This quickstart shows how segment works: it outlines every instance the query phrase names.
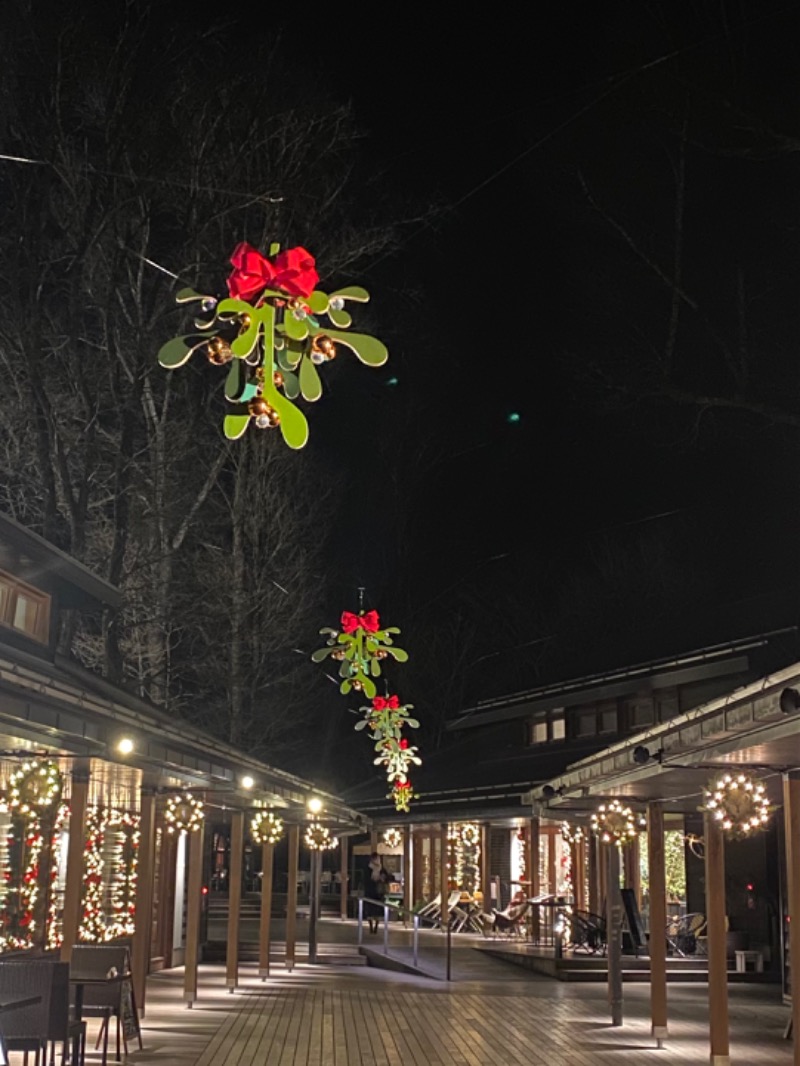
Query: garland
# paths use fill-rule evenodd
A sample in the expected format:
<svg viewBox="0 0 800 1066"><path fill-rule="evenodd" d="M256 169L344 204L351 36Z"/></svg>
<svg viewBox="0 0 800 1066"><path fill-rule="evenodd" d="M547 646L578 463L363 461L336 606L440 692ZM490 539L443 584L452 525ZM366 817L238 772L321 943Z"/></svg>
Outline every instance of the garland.
<svg viewBox="0 0 800 1066"><path fill-rule="evenodd" d="M165 811L165 819L168 823L167 832L172 833L183 831L192 832L200 829L204 821L203 802L188 793L176 794L168 799Z"/></svg>
<svg viewBox="0 0 800 1066"><path fill-rule="evenodd" d="M383 836L384 841L387 846L393 849L399 847L402 842L402 834L400 829L396 828L390 828L384 831Z"/></svg>
<svg viewBox="0 0 800 1066"><path fill-rule="evenodd" d="M278 843L284 835L284 825L283 820L271 811L258 811L251 820L251 834L256 843L273 845Z"/></svg>
<svg viewBox="0 0 800 1066"><path fill-rule="evenodd" d="M575 826L564 820L561 825L561 835L564 842L569 845L578 844L584 839L584 832L581 826Z"/></svg>
<svg viewBox="0 0 800 1066"><path fill-rule="evenodd" d="M352 690L361 691L369 698L373 698L377 690L373 678L381 676L381 663L390 656L397 662L406 662L409 656L404 650L393 645L392 635L400 632L399 628L391 627L382 628L378 612L373 610L357 615L345 610L341 616L339 629L325 627L319 632L328 635L327 646L314 652L311 657L313 661L319 663L329 657L340 662L339 675L342 679L339 692L346 695Z"/></svg>
<svg viewBox="0 0 800 1066"><path fill-rule="evenodd" d="M710 812L729 836L735 839L742 839L766 828L772 808L769 803L764 785L756 782L750 775L740 774L736 776L725 774L705 789L703 810Z"/></svg>
<svg viewBox="0 0 800 1066"><path fill-rule="evenodd" d="M235 440L244 434L252 420L258 429L278 428L290 448L302 448L308 440L308 422L294 400L317 401L322 394L322 382L317 368L334 359L340 346L350 349L363 364L378 368L388 360L387 348L370 335L347 332L353 320L344 307L348 303L364 304L370 299L367 290L353 285L328 294L315 288L319 278L313 257L300 246L280 252L280 246L273 242L267 257L244 241L235 247L230 260L234 269L227 280L228 298L222 299L186 288L176 294L177 304L199 304L199 316L195 318L193 331L168 341L158 352L158 362L167 370L183 366L197 350L203 349L212 365L230 365L224 392L234 411L223 419L224 436ZM331 326L320 323L324 315Z"/></svg>
<svg viewBox="0 0 800 1066"><path fill-rule="evenodd" d="M639 830L636 818L630 808L625 806L618 800L613 800L606 804L602 804L592 816L592 829L604 843L613 843L620 847L631 842L638 836Z"/></svg>
<svg viewBox="0 0 800 1066"><path fill-rule="evenodd" d="M338 838L332 836L329 829L317 820L307 825L304 836L304 840L307 847L312 850L325 850L332 849L338 846Z"/></svg>

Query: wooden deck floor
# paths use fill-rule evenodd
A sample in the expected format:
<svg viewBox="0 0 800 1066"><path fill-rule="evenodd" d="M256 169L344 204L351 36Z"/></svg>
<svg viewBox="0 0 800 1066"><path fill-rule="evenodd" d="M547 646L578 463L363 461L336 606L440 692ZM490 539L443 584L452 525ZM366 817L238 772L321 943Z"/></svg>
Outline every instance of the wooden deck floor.
<svg viewBox="0 0 800 1066"><path fill-rule="evenodd" d="M290 975L280 970L266 983L259 982L253 967L242 967L243 985L233 996L225 991L223 967L202 967L199 1002L190 1011L181 1003L181 971L151 977L143 1033L145 1049L129 1055L130 1066L328 1066L600 1066L647 1063L697 1066L708 1062L706 989L696 985L669 986L671 1038L663 1050L656 1050L649 1033L647 985L633 985L625 988L625 1025L620 1028L610 1028L604 987L593 985L572 985L541 977L498 960L496 972L483 969L479 981L461 980L451 985L392 972L346 967L300 965ZM792 1045L781 1037L788 1014L775 987L741 985L731 987L732 1062L744 1066L789 1066Z"/></svg>

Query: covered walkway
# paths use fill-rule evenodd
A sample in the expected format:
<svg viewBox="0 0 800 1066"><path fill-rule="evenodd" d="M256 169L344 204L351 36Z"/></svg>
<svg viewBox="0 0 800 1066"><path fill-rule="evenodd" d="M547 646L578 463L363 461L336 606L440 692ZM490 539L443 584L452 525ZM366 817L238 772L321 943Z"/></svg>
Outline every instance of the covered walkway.
<svg viewBox="0 0 800 1066"><path fill-rule="evenodd" d="M252 1066L268 1062L276 1066L512 1066L618 1066L622 1063L699 1064L708 1062L708 1008L705 990L689 984L670 985L670 1038L665 1048L657 1051L650 1030L649 986L625 986L625 1026L612 1029L605 986L558 982L459 947L451 983L363 967L305 964L302 951L292 974L277 965L267 982L259 981L255 965L242 965L240 989L233 995L224 990L224 967L201 966L198 1000L190 1011L184 1006L182 970L150 975L143 1031L145 1050L131 1055L128 1062L193 1066ZM750 1066L789 1066L792 1044L782 1038L788 1014L776 986L738 985L730 987L732 1062ZM439 947L423 947L424 953L442 955Z"/></svg>

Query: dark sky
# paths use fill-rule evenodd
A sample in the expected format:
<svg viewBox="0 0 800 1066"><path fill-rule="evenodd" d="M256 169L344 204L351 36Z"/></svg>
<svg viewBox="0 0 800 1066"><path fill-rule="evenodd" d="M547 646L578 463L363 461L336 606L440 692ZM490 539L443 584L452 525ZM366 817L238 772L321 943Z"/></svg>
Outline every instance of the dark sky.
<svg viewBox="0 0 800 1066"><path fill-rule="evenodd" d="M355 480L337 543L342 595L358 584L405 629L430 625L431 603L446 627L472 609L487 625L464 698L691 648L795 618L798 428L775 418L774 410L796 414L798 222L796 146L798 83L792 49L798 18L790 5L626 3L591 11L573 4L533 15L524 28L487 12L471 19L355 25L314 53L333 93L352 99L365 131L364 151L385 170L385 187L441 209L429 223L406 228L401 250L362 276L373 293L375 319L392 343L393 387L366 381L332 400L320 424L353 425L365 438L389 436L367 478ZM681 291L670 372L663 371L676 287ZM514 655L515 644L546 637L545 655ZM684 167L679 250L676 220L680 167ZM729 399L729 407L697 404L698 395Z"/></svg>

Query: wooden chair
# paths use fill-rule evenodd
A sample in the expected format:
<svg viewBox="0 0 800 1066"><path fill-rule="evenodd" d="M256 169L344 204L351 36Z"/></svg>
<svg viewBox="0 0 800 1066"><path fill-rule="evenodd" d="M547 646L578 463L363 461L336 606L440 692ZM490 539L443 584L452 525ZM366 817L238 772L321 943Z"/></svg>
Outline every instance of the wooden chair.
<svg viewBox="0 0 800 1066"><path fill-rule="evenodd" d="M30 1053L34 1054L34 1066L46 1066L51 993L53 978L53 963L46 959L29 959L0 963L0 998L11 998L29 995L40 996L39 1003L5 1015L2 1020L2 1031L8 1051L24 1052L24 1064L28 1066Z"/></svg>

